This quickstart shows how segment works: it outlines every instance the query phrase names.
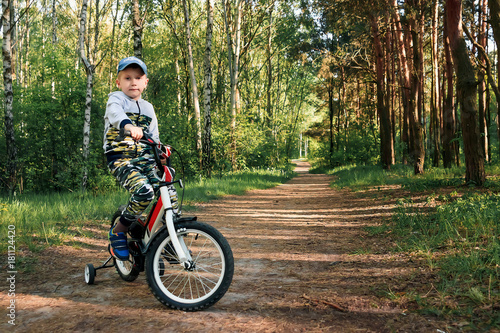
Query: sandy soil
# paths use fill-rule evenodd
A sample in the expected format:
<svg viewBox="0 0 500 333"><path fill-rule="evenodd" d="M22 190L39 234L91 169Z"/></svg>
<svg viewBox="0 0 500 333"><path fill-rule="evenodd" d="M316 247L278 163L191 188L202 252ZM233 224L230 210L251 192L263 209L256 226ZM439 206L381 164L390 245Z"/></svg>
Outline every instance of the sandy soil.
<svg viewBox="0 0 500 333"><path fill-rule="evenodd" d="M273 189L251 191L243 196L231 196L200 206L196 214L201 221L208 222L220 230L230 242L235 257L235 275L228 293L214 306L204 311L192 313L170 310L157 301L149 290L143 272L135 282L122 281L114 269L99 270L95 285L85 285L83 273L86 262L99 265L107 257L106 238L107 223L88 225L95 237L78 239L80 247L68 246L52 247L36 254L37 262L30 270L16 274L16 326L8 324L8 284L3 277L0 286L0 332L211 332L452 332L447 323L411 312L416 306L405 298L406 293L416 290L432 289L433 275L415 258L390 252L391 244L386 238L368 236L363 227L376 225L389 217L395 202L376 196L360 196L345 190L334 190L329 187L330 176L308 174L308 163L297 162L298 177ZM28 252L17 256L35 256ZM3 267L2 275L8 270Z"/></svg>

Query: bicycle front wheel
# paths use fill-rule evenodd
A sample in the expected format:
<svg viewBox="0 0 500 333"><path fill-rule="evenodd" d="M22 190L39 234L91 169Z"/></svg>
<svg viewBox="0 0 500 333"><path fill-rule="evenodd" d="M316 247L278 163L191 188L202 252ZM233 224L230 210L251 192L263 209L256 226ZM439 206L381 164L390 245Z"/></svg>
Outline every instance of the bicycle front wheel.
<svg viewBox="0 0 500 333"><path fill-rule="evenodd" d="M152 292L159 301L171 308L186 311L199 311L214 304L223 297L231 284L234 270L234 261L231 249L226 239L213 227L204 223L196 222L186 222L176 226L177 236L182 238L191 255L193 262L190 268L186 268L182 266L174 249L167 229L165 229L155 237L146 257L146 276L148 284Z"/></svg>

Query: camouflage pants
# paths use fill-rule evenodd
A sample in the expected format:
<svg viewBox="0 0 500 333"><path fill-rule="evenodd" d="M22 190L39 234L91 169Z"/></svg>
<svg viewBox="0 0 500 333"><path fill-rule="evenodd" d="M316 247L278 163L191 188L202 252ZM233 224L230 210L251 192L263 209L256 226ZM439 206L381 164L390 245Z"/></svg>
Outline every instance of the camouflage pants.
<svg viewBox="0 0 500 333"><path fill-rule="evenodd" d="M144 156L131 159L121 159L111 162L108 166L111 172L117 179L131 194L129 201L122 215L122 223L128 226L137 219L135 218L143 213L153 199L155 190L159 184L159 180L153 173L155 163L153 159Z"/></svg>

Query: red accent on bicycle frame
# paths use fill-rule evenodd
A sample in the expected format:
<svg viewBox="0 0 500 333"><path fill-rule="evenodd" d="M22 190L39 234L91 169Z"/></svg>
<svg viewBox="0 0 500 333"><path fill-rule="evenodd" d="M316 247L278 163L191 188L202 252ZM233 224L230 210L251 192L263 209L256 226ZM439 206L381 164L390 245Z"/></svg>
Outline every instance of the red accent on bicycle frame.
<svg viewBox="0 0 500 333"><path fill-rule="evenodd" d="M171 156L171 147L160 144L158 144L157 148L160 152L161 150L161 158L165 159Z"/></svg>
<svg viewBox="0 0 500 333"><path fill-rule="evenodd" d="M173 180L173 176L170 170L167 166L162 166L164 167L165 179L166 182L172 182Z"/></svg>
<svg viewBox="0 0 500 333"><path fill-rule="evenodd" d="M151 234L153 226L156 219L162 210L163 208L162 199L160 196L155 206L148 219L148 228Z"/></svg>

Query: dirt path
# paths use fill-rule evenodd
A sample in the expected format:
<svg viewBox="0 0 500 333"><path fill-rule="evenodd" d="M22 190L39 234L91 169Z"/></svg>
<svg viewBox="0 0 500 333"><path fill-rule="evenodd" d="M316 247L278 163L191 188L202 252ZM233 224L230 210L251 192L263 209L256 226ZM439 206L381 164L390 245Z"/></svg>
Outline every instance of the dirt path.
<svg viewBox="0 0 500 333"><path fill-rule="evenodd" d="M143 274L133 283L121 281L114 269L99 270L95 285L89 286L83 282L83 266L89 262L96 264L106 257L106 223L92 227L95 238L82 238L80 249L69 246L52 247L38 254L38 263L31 271L16 275L16 329L7 323L6 311L8 300L5 282L0 285L0 311L1 317L0 332L89 332L94 331L117 332L372 332L436 332L438 328L443 329L442 324L407 312L407 304L389 300L388 293L402 294L419 273L425 278L425 270L404 256L389 254L385 240L367 237L362 227L375 225L390 214L391 205L380 205L379 200L358 198L347 191L332 190L329 186L330 176L307 174L308 164L298 161L299 176L287 183L271 189L252 191L243 196L232 196L203 205L196 214L201 221L216 221L211 223L227 237L233 249L235 260L235 274L231 288L222 300L213 307L202 312L188 313L166 309L150 293Z"/></svg>

